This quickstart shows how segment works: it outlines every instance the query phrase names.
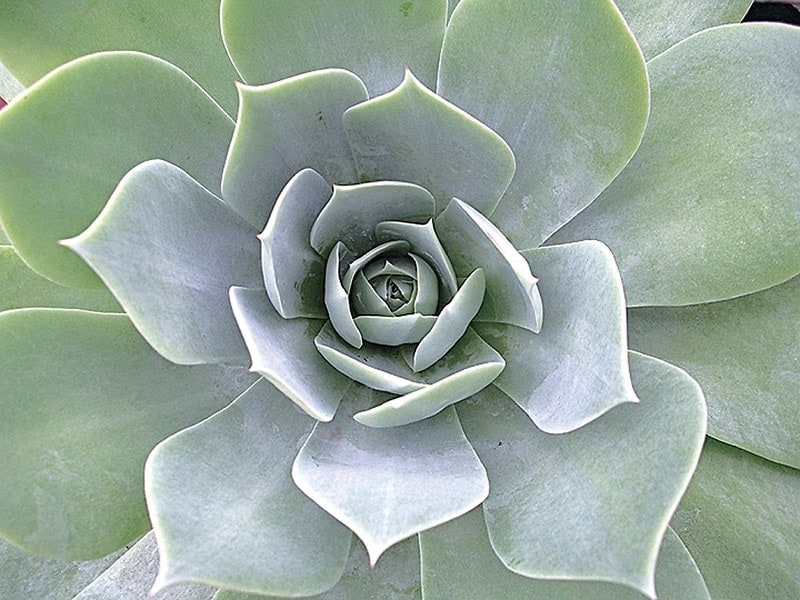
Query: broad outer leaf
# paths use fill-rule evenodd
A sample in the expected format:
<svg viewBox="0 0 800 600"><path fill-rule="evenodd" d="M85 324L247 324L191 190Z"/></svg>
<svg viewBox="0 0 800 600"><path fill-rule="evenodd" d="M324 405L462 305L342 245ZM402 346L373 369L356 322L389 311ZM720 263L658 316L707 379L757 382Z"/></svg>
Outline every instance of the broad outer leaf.
<svg viewBox="0 0 800 600"><path fill-rule="evenodd" d="M403 539L462 514L478 505L488 494L488 483L484 469L464 435L454 410L450 407L438 415L403 427L377 429L361 425L351 418L354 413L384 399L385 395L360 387L331 423L318 423L295 460L292 473L298 487L333 516L349 527L365 543L372 566L386 549Z"/></svg>
<svg viewBox="0 0 800 600"><path fill-rule="evenodd" d="M182 68L227 109L230 115L235 114L236 96L234 84L236 73L226 54L219 29L219 0L195 0L188 4L158 0L102 0L69 0L65 2L4 2L0 24L0 58L27 86L56 67L80 56L104 50L136 50L160 57Z"/></svg>
<svg viewBox="0 0 800 600"><path fill-rule="evenodd" d="M349 0L345 2L326 3L315 0L223 0L221 11L222 33L228 51L241 76L250 84L266 83L309 71L329 67L340 67L352 71L364 81L371 96L384 93L397 86L403 78L403 68L409 68L429 87L434 88L440 50L446 21L446 0L415 0L411 2L376 2L372 0Z"/></svg>
<svg viewBox="0 0 800 600"><path fill-rule="evenodd" d="M724 598L728 600L751 600L755 598L800 598L800 549L796 541L800 538L800 524L796 516L800 513L800 472L762 459L739 449L708 439L696 472L672 522L673 527L693 555L704 577L713 598Z"/></svg>
<svg viewBox="0 0 800 600"><path fill-rule="evenodd" d="M155 349L168 359L179 364L224 363L247 364L247 353L229 304L228 291L232 285L258 286L262 283L257 232L218 198L179 168L160 160L151 160L135 167L120 182L106 206L92 225L78 237L63 242L88 262L115 295L142 334Z"/></svg>
<svg viewBox="0 0 800 600"><path fill-rule="evenodd" d="M165 361L138 336L127 316L58 309L21 309L0 313L0 400L3 418L0 422L0 454L4 458L0 477L0 532L27 550L69 560L100 557L142 534L149 528L140 475L148 452L161 439L221 409L253 379L241 369L216 366L182 367Z"/></svg>
<svg viewBox="0 0 800 600"><path fill-rule="evenodd" d="M424 86L407 70L403 82L391 92L348 109L344 116L345 131L353 149L360 181L397 180L415 183L429 190L437 201L437 213L441 211L453 197L458 197L486 215L491 214L514 176L514 155L504 140L485 125L457 107L442 99Z"/></svg>
<svg viewBox="0 0 800 600"><path fill-rule="evenodd" d="M754 0L614 0L625 18L642 50L648 60L685 38L704 29L721 24L740 22Z"/></svg>
<svg viewBox="0 0 800 600"><path fill-rule="evenodd" d="M475 509L466 515L420 534L422 574L426 600L483 600L490 598L538 600L642 600L643 596L631 588L606 582L588 581L557 581L524 577L506 568L492 549L481 510ZM676 534L668 528L661 543L655 577L658 598L681 600L710 600L706 587L696 565Z"/></svg>
<svg viewBox="0 0 800 600"><path fill-rule="evenodd" d="M552 433L562 433L579 428L618 404L638 401L631 383L628 362L624 294L613 256L603 244L593 241L530 250L522 253L541 278L539 286L545 311L542 328L538 335L515 326L477 322L474 326L478 333L506 359L506 367L494 383L523 409L540 429Z"/></svg>
<svg viewBox="0 0 800 600"><path fill-rule="evenodd" d="M648 85L643 57L620 14L611 0L584 0L576 3L559 0L496 0L463 2L451 16L443 47L437 92L493 129L510 145L516 159L516 174L492 219L518 249L530 248L537 245L594 199L623 168L639 144L648 114Z"/></svg>
<svg viewBox="0 0 800 600"><path fill-rule="evenodd" d="M642 403L621 405L581 429L568 434L552 435L540 432L508 398L489 388L457 407L468 436L489 474L490 493L483 506L493 549L508 568L525 576L555 579L605 580L626 585L654 598L654 574L658 548L668 522L696 466L705 433L705 406L699 386L684 372L658 360L632 352L631 363L634 384Z"/></svg>
<svg viewBox="0 0 800 600"><path fill-rule="evenodd" d="M800 385L800 329L796 326L800 307L800 277L796 277L786 283L753 295L713 304L674 308L642 308L629 310L630 346L681 366L692 374L703 388L708 404L709 417L708 432L711 436L777 462L800 469L800 396L798 392Z"/></svg>
<svg viewBox="0 0 800 600"><path fill-rule="evenodd" d="M299 411L265 380L260 380L222 412L160 443L148 458L145 470L145 486L150 514L160 551L161 563L154 589L158 590L177 582L195 582L246 592L277 595L312 595L332 587L342 575L351 541L351 533L302 494L293 484L290 473L296 449L311 430L314 421Z"/></svg>
<svg viewBox="0 0 800 600"><path fill-rule="evenodd" d="M51 73L26 90L26 94L0 112L0 219L19 253L32 268L58 282L79 287L100 286L97 278L77 256L56 244L58 240L77 235L91 223L126 172L146 159L163 158L181 167L206 188L218 194L224 158L233 129L232 121L198 85L175 67L154 57L128 52L95 54L75 61Z"/></svg>
<svg viewBox="0 0 800 600"><path fill-rule="evenodd" d="M603 240L617 257L629 305L683 305L721 300L761 290L787 280L800 272L800 199L795 191L800 175L800 37L800 29L784 25L755 23L719 27L696 34L648 63L652 92L652 113L642 145L625 170L591 206L552 238L553 243L588 238Z"/></svg>

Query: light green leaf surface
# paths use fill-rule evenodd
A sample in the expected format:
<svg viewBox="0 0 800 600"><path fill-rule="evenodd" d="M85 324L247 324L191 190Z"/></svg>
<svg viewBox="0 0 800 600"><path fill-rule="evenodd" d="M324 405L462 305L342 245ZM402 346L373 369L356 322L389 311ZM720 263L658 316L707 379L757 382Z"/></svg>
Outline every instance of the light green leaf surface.
<svg viewBox="0 0 800 600"><path fill-rule="evenodd" d="M342 115L347 108L368 98L362 82L351 73L339 68L308 73L261 87L239 85L240 101L237 122L222 180L222 197L259 229L263 227L282 188L301 169L314 168L330 183L350 184L357 180L352 151L346 139L342 123Z"/></svg>
<svg viewBox="0 0 800 600"><path fill-rule="evenodd" d="M368 342L386 346L398 346L406 344L417 344L428 333L437 321L437 317L418 313L406 314L408 315L394 316L369 315L356 317L354 321L363 339Z"/></svg>
<svg viewBox="0 0 800 600"><path fill-rule="evenodd" d="M370 568L368 557L362 543L351 543L350 555L341 580L329 591L308 598L308 600L422 600L420 585L419 560L419 546L416 535L395 545L384 553L376 566ZM243 594L221 589L212 600L268 600L266 597ZM269 597L269 600L286 600L282 598Z"/></svg>
<svg viewBox="0 0 800 600"><path fill-rule="evenodd" d="M148 459L145 469L145 486L151 518L160 549L161 563L154 589L159 590L175 582L195 582L246 592L277 595L309 595L325 591L338 581L344 569L351 538L350 532L302 494L295 486L290 475L294 451L311 430L314 421L296 409L266 381L262 379L224 410L209 419L166 440L157 446Z"/></svg>
<svg viewBox="0 0 800 600"><path fill-rule="evenodd" d="M292 178L280 194L263 232L258 236L261 241L261 261L264 283L272 305L283 318L308 317L324 318L326 314L324 308L324 283L325 261L311 248L309 239L311 228L316 217L330 197L333 190L322 176L312 169L303 169Z"/></svg>
<svg viewBox="0 0 800 600"><path fill-rule="evenodd" d="M152 595L148 595L158 571L158 550L152 530L138 541L104 572L71 600L109 600L114 599L147 600L212 600L216 590L211 588L197 585L175 585Z"/></svg>
<svg viewBox="0 0 800 600"><path fill-rule="evenodd" d="M151 160L135 167L120 182L100 215L83 234L64 243L89 263L115 295L141 333L155 349L169 360L180 364L223 363L247 364L247 352L230 308L228 290L232 285L259 286L263 282L259 267L259 247L255 230L218 198L179 168L160 160Z"/></svg>
<svg viewBox="0 0 800 600"><path fill-rule="evenodd" d="M492 219L519 249L536 246L597 196L625 165L639 144L648 112L648 86L643 57L612 0L585 0L577 3L560 0L494 0L490 2L464 0L451 17L444 44L437 92L493 129L510 145L516 158L516 175Z"/></svg>
<svg viewBox="0 0 800 600"><path fill-rule="evenodd" d="M299 318L290 320L281 318L270 303L265 290L233 287L229 293L234 314L251 357L251 370L265 377L293 402L314 418L325 421L330 420L351 382L328 364L318 353L312 341L324 323L320 320Z"/></svg>
<svg viewBox="0 0 800 600"><path fill-rule="evenodd" d="M70 310L24 309L0 313L0 400L4 417L0 424L0 453L4 458L0 484L0 532L27 550L69 560L100 557L144 533L149 528L141 482L143 464L149 451L159 440L221 409L254 379L238 368L212 366L182 367L165 361L141 339L126 316Z"/></svg>
<svg viewBox="0 0 800 600"><path fill-rule="evenodd" d="M219 0L196 0L189 4L148 0L138 0L134 3L124 0L67 0L59 2L7 2L3 4L3 17L0 21L0 58L27 86L61 64L83 55L106 50L136 50L163 58L187 72L233 115L236 109L235 71L226 54L219 29Z"/></svg>
<svg viewBox="0 0 800 600"><path fill-rule="evenodd" d="M702 387L707 399L709 414L708 432L711 436L777 462L800 469L800 394L800 329L796 326L800 307L800 276L783 284L759 293L723 302L690 307L630 309L629 314L630 343L633 348L669 361L689 371Z"/></svg>
<svg viewBox="0 0 800 600"><path fill-rule="evenodd" d="M494 383L523 409L540 429L552 433L562 433L579 428L618 404L638 401L631 383L628 362L624 294L614 258L600 242L586 241L572 244L530 250L522 253L541 277L539 285L545 312L542 329L538 335L517 327L500 324L476 323L475 330L506 359L506 367Z"/></svg>
<svg viewBox="0 0 800 600"><path fill-rule="evenodd" d="M698 459L705 434L705 406L700 388L685 372L653 358L631 353L631 365L634 384L642 403L619 406L585 427L569 434L555 435L540 432L508 398L490 388L457 407L466 432L488 472L491 489L483 507L492 546L505 565L517 573L533 577L602 580L624 584L654 598L654 573L658 549L667 524L683 493Z"/></svg>
<svg viewBox="0 0 800 600"><path fill-rule="evenodd" d="M683 39L704 29L719 25L741 21L754 0L615 0L638 42L647 60L652 58Z"/></svg>
<svg viewBox="0 0 800 600"><path fill-rule="evenodd" d="M0 307L0 311L16 308L33 307L49 307L80 308L91 310L110 312L122 312L121 308L107 289L81 290L61 286L42 277L27 267L11 246L0 245Z"/></svg>
<svg viewBox="0 0 800 600"><path fill-rule="evenodd" d="M6 600L62 600L71 598L104 571L116 558L121 553L117 551L108 556L91 561L80 561L70 562L38 557L26 553L5 540L0 539L0 596Z"/></svg>
<svg viewBox="0 0 800 600"><path fill-rule="evenodd" d="M392 92L351 108L344 115L345 132L352 147L361 181L400 180L418 184L432 193L437 203L437 213L441 211L453 197L457 197L487 215L491 214L514 175L514 156L505 141L482 123L426 88L407 70L403 82Z"/></svg>
<svg viewBox="0 0 800 600"><path fill-rule="evenodd" d="M800 271L800 199L794 191L800 178L800 39L800 29L786 25L755 23L725 26L701 32L658 56L648 64L652 88L652 113L642 145L626 169L590 207L554 236L553 243L588 238L603 240L617 257L629 305L683 305L721 300L761 290L790 279Z"/></svg>
<svg viewBox="0 0 800 600"><path fill-rule="evenodd" d="M503 234L485 217L469 205L454 198L445 210L435 219L434 227L458 275L464 277L477 268L482 268L486 276L486 296L475 320L513 324L534 332L541 329L543 308L540 294L536 285L537 279L531 272L530 266Z"/></svg>
<svg viewBox="0 0 800 600"><path fill-rule="evenodd" d="M419 535L422 561L422 578L425 591L425 600L485 600L489 598L540 600L643 600L644 596L628 587L605 582L581 581L557 581L524 577L506 568L492 550L481 509L476 509L465 515ZM680 600L710 600L707 590L694 562L676 534L668 528L661 543L655 577L658 598Z"/></svg>
<svg viewBox="0 0 800 600"><path fill-rule="evenodd" d="M703 575L713 598L723 598L727 600L751 600L757 598L800 598L800 585L797 575L800 570L800 553L797 542L800 537L800 524L796 516L800 513L800 472L765 460L733 447L708 439L697 470L672 522L672 526L692 553Z"/></svg>
<svg viewBox="0 0 800 600"><path fill-rule="evenodd" d="M329 67L342 67L355 73L364 81L371 96L384 93L397 86L402 79L404 67L410 68L429 88L435 86L438 61L446 20L446 0L393 0L377 3L372 0L350 0L346 3L323 3L316 0L223 0L221 12L222 32L229 54L245 81L251 84L266 83L308 71Z"/></svg>
<svg viewBox="0 0 800 600"><path fill-rule="evenodd" d="M4 100L6 104L23 93L24 87L2 62L0 62L0 100Z"/></svg>
<svg viewBox="0 0 800 600"><path fill-rule="evenodd" d="M349 252L342 242L338 242L329 255L325 270L325 282L324 303L332 326L343 340L355 348L362 348L363 340L360 330L355 324L349 299L348 291L343 287L340 274L345 269Z"/></svg>
<svg viewBox="0 0 800 600"><path fill-rule="evenodd" d="M293 479L300 489L337 519L349 527L365 543L371 567L386 549L409 536L465 513L482 502L489 490L484 469L464 435L454 409L448 409L437 416L403 427L380 430L364 426L353 420L353 414L372 405L384 395L359 387L332 422L317 424L295 460L292 471Z"/></svg>
<svg viewBox="0 0 800 600"><path fill-rule="evenodd" d="M178 165L209 190L218 194L223 163L233 128L232 121L207 94L180 70L158 59L140 54L124 52L103 54L82 58L50 74L28 89L23 96L0 112L0 217L17 250L34 269L60 283L81 287L100 286L95 274L76 256L56 242L79 234L95 218L124 174L145 159L161 158Z"/></svg>

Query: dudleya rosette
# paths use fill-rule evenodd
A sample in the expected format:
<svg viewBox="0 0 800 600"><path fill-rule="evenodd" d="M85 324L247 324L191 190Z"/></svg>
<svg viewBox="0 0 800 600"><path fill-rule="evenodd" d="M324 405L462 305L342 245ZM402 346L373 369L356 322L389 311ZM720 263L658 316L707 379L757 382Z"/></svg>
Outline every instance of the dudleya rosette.
<svg viewBox="0 0 800 600"><path fill-rule="evenodd" d="M800 265L800 31L784 25L738 24L750 2L441 0L155 2L93 5L95 26L49 5L4 7L0 31L0 95L10 102L0 113L0 268L11 283L0 299L1 523L4 597L109 598L142 595L238 600L259 597L371 598L779 598L800 594L800 492L797 395L800 336L796 327Z"/></svg>

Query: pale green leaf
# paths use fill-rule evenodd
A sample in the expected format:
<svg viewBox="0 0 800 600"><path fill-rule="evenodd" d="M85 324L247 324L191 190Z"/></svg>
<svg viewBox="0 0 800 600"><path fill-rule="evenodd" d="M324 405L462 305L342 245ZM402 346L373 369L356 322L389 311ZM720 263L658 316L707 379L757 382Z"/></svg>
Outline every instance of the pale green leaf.
<svg viewBox="0 0 800 600"><path fill-rule="evenodd" d="M487 496L488 483L484 469L464 435L454 410L448 409L437 416L404 427L379 430L359 424L352 417L356 411L367 408L384 395L360 387L360 392L353 395L331 423L318 423L295 460L291 475L300 489L337 519L349 527L364 543L368 551L370 565L374 565L385 550L394 544L418 532L451 519L475 507Z"/></svg>
<svg viewBox="0 0 800 600"><path fill-rule="evenodd" d="M33 269L60 283L84 287L101 285L94 274L75 254L57 245L58 240L80 234L95 218L124 174L145 159L161 158L178 165L210 191L218 193L224 159L233 128L232 121L197 84L172 65L155 58L136 53L122 52L99 54L83 58L57 70L30 87L23 96L0 112L0 219L19 253Z"/></svg>
<svg viewBox="0 0 800 600"><path fill-rule="evenodd" d="M693 555L713 597L729 600L751 600L757 598L800 598L800 552L797 541L800 537L800 472L762 459L739 449L708 439L695 475L672 521L672 526Z"/></svg>
<svg viewBox="0 0 800 600"><path fill-rule="evenodd" d="M385 346L399 346L405 344L414 344L420 342L431 330L437 320L435 316L414 313L400 316L385 316L375 315L359 316L354 319L355 324L364 340L368 342Z"/></svg>
<svg viewBox="0 0 800 600"><path fill-rule="evenodd" d="M224 199L259 229L263 227L282 188L301 169L314 168L330 183L348 184L356 182L356 173L351 150L343 132L342 115L347 108L368 98L363 83L351 73L337 68L309 73L260 87L239 86L240 106L235 130L222 179L222 192Z"/></svg>
<svg viewBox="0 0 800 600"><path fill-rule="evenodd" d="M297 410L268 383L262 379L222 412L160 443L149 456L145 469L145 489L161 559L155 591L177 582L195 582L246 592L277 595L309 595L325 591L338 581L344 569L351 538L350 532L302 494L292 482L290 471L296 449L311 430L314 421Z"/></svg>
<svg viewBox="0 0 800 600"><path fill-rule="evenodd" d="M256 231L219 199L178 167L160 160L151 160L135 167L120 182L102 212L87 230L77 237L62 242L87 261L117 298L141 333L156 350L171 361L182 364L234 362L245 365L247 353L229 304L228 289L234 285L254 287L262 284Z"/></svg>
<svg viewBox="0 0 800 600"><path fill-rule="evenodd" d="M254 379L242 369L216 366L180 367L164 360L137 334L127 316L58 309L21 309L0 313L0 400L4 417L0 422L0 451L4 465L0 475L0 532L27 550L65 559L100 557L139 536L149 528L140 476L148 452L158 441L222 408Z"/></svg>
<svg viewBox="0 0 800 600"><path fill-rule="evenodd" d="M341 278L341 283L345 291L349 293L355 277L360 272L374 260L385 254L406 254L410 248L409 244L403 240L394 240L379 244L353 260L347 265L346 270ZM415 278L416 274L414 270L410 270L406 272L398 268L387 260L384 263L383 269L379 272L374 273L371 277L378 275L405 275L411 278Z"/></svg>
<svg viewBox="0 0 800 600"><path fill-rule="evenodd" d="M722 24L740 22L754 0L615 0L638 42L645 56L648 60L685 38L704 29Z"/></svg>
<svg viewBox="0 0 800 600"><path fill-rule="evenodd" d="M787 280L800 272L800 200L795 192L800 170L800 29L785 25L754 23L719 27L696 34L653 59L648 65L652 89L652 114L641 147L624 171L588 209L552 238L556 242L587 238L604 240L617 258L630 305L683 305L721 300L761 290Z"/></svg>
<svg viewBox="0 0 800 600"><path fill-rule="evenodd" d="M705 433L705 406L700 388L685 372L653 358L631 353L633 381L642 403L621 405L577 431L560 435L541 433L508 398L490 388L458 406L465 431L487 469L491 488L483 507L492 546L505 565L513 571L531 577L611 581L632 587L654 598L654 575L659 543L698 460Z"/></svg>
<svg viewBox="0 0 800 600"><path fill-rule="evenodd" d="M197 81L233 115L236 109L235 71L226 54L219 29L219 0L195 0L189 4L156 0L104 0L98 3L94 0L68 0L60 2L7 2L3 4L3 17L0 21L0 59L28 86L59 65L83 55L106 50L136 50L160 57L178 66Z"/></svg>
<svg viewBox="0 0 800 600"><path fill-rule="evenodd" d="M514 155L503 139L479 121L426 88L407 70L403 82L391 92L350 108L343 116L345 131L352 147L361 181L400 180L415 183L430 191L436 200L438 214L454 196L468 203L486 215L491 214L514 175Z"/></svg>
<svg viewBox="0 0 800 600"><path fill-rule="evenodd" d="M315 0L223 0L221 12L223 38L231 58L246 82L251 84L266 83L308 71L329 67L342 67L355 73L364 81L371 96L386 92L398 85L403 78L403 68L410 67L429 88L435 85L439 53L445 28L446 0L392 0L385 2L370 0L350 0L346 3L326 3Z"/></svg>
<svg viewBox="0 0 800 600"><path fill-rule="evenodd" d="M577 243L531 250L522 253L541 277L540 286L544 308L543 326L539 334L516 327L499 324L475 323L478 333L506 359L506 367L494 384L516 401L540 429L553 433L562 433L579 428L618 404L638 401L631 383L628 364L624 294L614 258L600 242L586 241Z"/></svg>
<svg viewBox="0 0 800 600"><path fill-rule="evenodd" d="M492 219L520 250L537 245L594 199L626 164L640 142L648 112L648 84L643 58L624 21L611 0L584 0L576 3L559 0L496 0L462 2L453 14L445 36L437 92L490 127L510 145L516 159L516 174Z"/></svg>
<svg viewBox="0 0 800 600"><path fill-rule="evenodd" d="M325 281L324 302L331 324L342 339L355 348L361 348L364 340L354 320L347 290L343 287L340 274L344 269L349 251L342 242L337 242L335 247L331 251L328 257L325 270Z"/></svg>
<svg viewBox="0 0 800 600"><path fill-rule="evenodd" d="M425 600L484 600L491 598L539 600L643 600L644 596L631 588L606 582L588 581L557 581L524 577L506 568L492 550L481 509L475 509L466 515L420 534L420 542ZM657 596L666 600L710 600L708 592L693 560L677 536L671 529L667 529L659 551L655 577Z"/></svg>
<svg viewBox="0 0 800 600"><path fill-rule="evenodd" d="M783 284L759 293L723 302L689 307L630 309L629 314L630 343L633 348L672 362L690 372L702 386L707 399L709 414L708 432L711 436L777 462L800 469L800 394L800 328L796 327L800 306L800 276Z"/></svg>

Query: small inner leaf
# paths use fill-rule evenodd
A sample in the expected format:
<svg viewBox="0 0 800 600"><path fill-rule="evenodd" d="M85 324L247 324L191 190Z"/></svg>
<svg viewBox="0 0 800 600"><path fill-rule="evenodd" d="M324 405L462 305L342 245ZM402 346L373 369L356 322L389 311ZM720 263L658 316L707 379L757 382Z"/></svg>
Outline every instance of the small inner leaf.
<svg viewBox="0 0 800 600"><path fill-rule="evenodd" d="M361 335L354 322L349 303L347 294L340 280L340 267L342 258L346 255L347 249L340 241L330 254L326 265L325 282L325 303L331 323L336 331L343 339L356 348L360 348L363 343Z"/></svg>

